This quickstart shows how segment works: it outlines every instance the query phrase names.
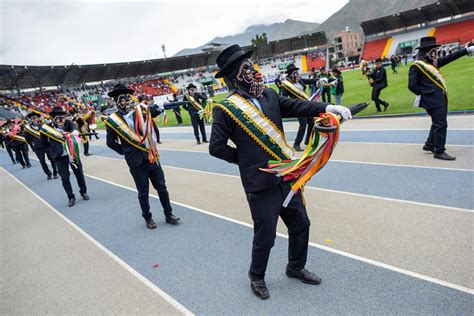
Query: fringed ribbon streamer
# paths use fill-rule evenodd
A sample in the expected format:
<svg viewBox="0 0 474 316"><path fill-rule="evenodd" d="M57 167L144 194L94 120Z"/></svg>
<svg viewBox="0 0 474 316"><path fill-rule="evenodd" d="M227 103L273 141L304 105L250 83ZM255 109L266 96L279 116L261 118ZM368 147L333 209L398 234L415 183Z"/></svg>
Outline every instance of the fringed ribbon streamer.
<svg viewBox="0 0 474 316"><path fill-rule="evenodd" d="M134 107L135 115L135 131L139 138L140 144L144 143L147 149L148 153L148 158L151 163L155 163L157 159L158 155L158 151L156 145L156 136L150 111L148 107L145 107L141 104L139 104ZM142 133L141 135L140 130Z"/></svg>
<svg viewBox="0 0 474 316"><path fill-rule="evenodd" d="M68 155L70 163L74 165L76 167L80 160L80 156L79 143L81 143L81 140L79 136L75 133L64 132L64 139L65 141L64 146Z"/></svg>
<svg viewBox="0 0 474 316"><path fill-rule="evenodd" d="M318 133L314 127L311 132L309 142L310 146L305 149L301 158L297 159L280 161L274 160L269 161L267 168L263 168L260 170L275 174L279 177L283 177L283 181L291 181L291 190L283 203L286 208L293 197L299 190L303 190L307 182L318 172L325 166L337 144L339 138L340 124L338 117L330 113L322 113L315 121L331 127L337 126L336 132L330 133ZM318 148L320 137L325 139L323 143Z"/></svg>

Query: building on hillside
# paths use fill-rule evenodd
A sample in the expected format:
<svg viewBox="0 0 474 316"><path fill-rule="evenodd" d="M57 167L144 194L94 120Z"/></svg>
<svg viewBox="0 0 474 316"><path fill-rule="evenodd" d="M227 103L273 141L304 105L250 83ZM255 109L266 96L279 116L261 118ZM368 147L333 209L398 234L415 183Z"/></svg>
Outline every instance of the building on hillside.
<svg viewBox="0 0 474 316"><path fill-rule="evenodd" d="M360 33L350 31L347 25L345 31L335 34L333 44L334 42L334 51L336 59L340 59L352 57L357 56L360 54L361 47L362 45Z"/></svg>

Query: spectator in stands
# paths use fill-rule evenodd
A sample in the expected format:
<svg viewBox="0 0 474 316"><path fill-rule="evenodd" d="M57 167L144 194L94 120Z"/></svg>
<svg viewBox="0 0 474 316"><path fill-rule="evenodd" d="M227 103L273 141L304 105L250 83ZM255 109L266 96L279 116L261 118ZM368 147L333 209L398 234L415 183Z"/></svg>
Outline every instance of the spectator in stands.
<svg viewBox="0 0 474 316"><path fill-rule="evenodd" d="M331 101L331 92L330 94L331 87L329 86L324 86L322 93L322 101L330 103ZM329 82L329 75L326 71L325 67L321 67L320 69L320 73L319 78L326 78Z"/></svg>
<svg viewBox="0 0 474 316"><path fill-rule="evenodd" d="M336 103L338 105L342 105L342 96L344 92L344 88L343 79L341 72L338 68L334 67L332 70L332 76L334 80L332 81L333 85L333 89L335 97Z"/></svg>
<svg viewBox="0 0 474 316"><path fill-rule="evenodd" d="M391 62L392 74L396 74L398 73L396 69L397 65L397 59L395 55L392 55L390 59Z"/></svg>
<svg viewBox="0 0 474 316"><path fill-rule="evenodd" d="M384 105L384 111L386 111L389 105L389 103L380 99L380 92L388 86L386 72L383 66L383 61L379 58L375 59L376 66L372 73L370 74L370 78L369 82L373 88L372 91L372 99L375 103L376 109L377 112L381 112L380 104Z"/></svg>
<svg viewBox="0 0 474 316"><path fill-rule="evenodd" d="M422 150L434 153L434 158L444 160L455 160L455 157L446 153L445 145L447 132L447 111L448 107L447 90L443 76L438 69L451 62L469 53L474 52L474 47L472 43L466 44L466 47L444 57L438 58L436 39L435 37L425 37L420 39L420 44L418 51L417 59L414 64L410 67L408 87L413 93L417 95L416 101L420 107L423 107L431 117L432 123L429 135Z"/></svg>

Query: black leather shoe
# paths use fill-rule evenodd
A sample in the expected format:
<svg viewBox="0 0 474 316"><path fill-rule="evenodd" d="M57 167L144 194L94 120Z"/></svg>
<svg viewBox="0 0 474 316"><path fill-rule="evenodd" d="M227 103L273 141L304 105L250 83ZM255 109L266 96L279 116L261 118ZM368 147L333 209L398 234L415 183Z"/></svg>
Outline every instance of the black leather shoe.
<svg viewBox="0 0 474 316"><path fill-rule="evenodd" d="M172 214L168 216L166 216L166 223L169 224L175 225L179 223L180 218L176 217L176 216Z"/></svg>
<svg viewBox="0 0 474 316"><path fill-rule="evenodd" d="M265 279L259 279L253 278L249 271L250 284L252 291L256 297L257 297L262 300L266 300L266 299L270 298L270 296L264 280Z"/></svg>
<svg viewBox="0 0 474 316"><path fill-rule="evenodd" d="M305 269L304 268L298 271L291 268L287 266L286 271L286 275L291 278L296 278L300 280L304 283L317 285L321 283L321 278L320 278L313 273Z"/></svg>
<svg viewBox="0 0 474 316"><path fill-rule="evenodd" d="M29 168L33 166L31 164L27 164L27 168Z"/></svg>
<svg viewBox="0 0 474 316"><path fill-rule="evenodd" d="M47 175L47 180L52 180L52 176L51 175Z"/></svg>
<svg viewBox="0 0 474 316"><path fill-rule="evenodd" d="M434 158L437 159L452 161L456 159L456 157L450 155L445 152L437 154L434 154Z"/></svg>
<svg viewBox="0 0 474 316"><path fill-rule="evenodd" d="M26 165L22 165L22 169L25 169L26 167Z"/></svg>
<svg viewBox="0 0 474 316"><path fill-rule="evenodd" d="M74 198L69 198L68 205L70 207L74 206L75 204L76 199Z"/></svg>
<svg viewBox="0 0 474 316"><path fill-rule="evenodd" d="M89 200L90 198L88 194L86 193L82 194L81 195L84 201L85 200Z"/></svg>
<svg viewBox="0 0 474 316"><path fill-rule="evenodd" d="M53 178L56 179L58 179L59 178L57 174L53 174Z"/></svg>
<svg viewBox="0 0 474 316"><path fill-rule="evenodd" d="M434 146L430 146L425 144L422 149L425 151L428 151L434 153Z"/></svg>
<svg viewBox="0 0 474 316"><path fill-rule="evenodd" d="M386 103L384 106L384 113L386 111L389 106L389 103Z"/></svg>
<svg viewBox="0 0 474 316"><path fill-rule="evenodd" d="M209 141L205 140L203 140L203 143L209 143Z"/></svg>
<svg viewBox="0 0 474 316"><path fill-rule="evenodd" d="M150 220L146 220L146 227L149 229L155 229L157 226L153 220L154 219L148 219Z"/></svg>
<svg viewBox="0 0 474 316"><path fill-rule="evenodd" d="M376 113L382 112L380 109L378 109L377 108Z"/></svg>
<svg viewBox="0 0 474 316"><path fill-rule="evenodd" d="M201 141L199 140L197 140L197 144L200 145L201 143Z"/></svg>
<svg viewBox="0 0 474 316"><path fill-rule="evenodd" d="M91 156L93 154L87 153L83 154L86 156Z"/></svg>
<svg viewBox="0 0 474 316"><path fill-rule="evenodd" d="M304 150L299 146L301 145L298 144L294 144L293 149L294 147L295 151L299 151L300 152Z"/></svg>

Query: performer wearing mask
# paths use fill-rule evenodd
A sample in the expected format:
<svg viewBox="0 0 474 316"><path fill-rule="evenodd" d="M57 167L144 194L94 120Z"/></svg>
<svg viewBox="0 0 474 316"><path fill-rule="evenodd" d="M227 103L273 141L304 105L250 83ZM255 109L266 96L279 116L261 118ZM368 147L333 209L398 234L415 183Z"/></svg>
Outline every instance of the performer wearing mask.
<svg viewBox="0 0 474 316"><path fill-rule="evenodd" d="M6 135L7 141L8 141L7 145L11 147L11 148L15 154L15 160L21 164L23 169L26 168L30 168L31 166L29 159L27 142L24 136L24 132L22 126L18 124L15 124L13 120L7 120L6 127L8 131Z"/></svg>
<svg viewBox="0 0 474 316"><path fill-rule="evenodd" d="M420 45L418 49L417 59L411 67L410 65L408 87L417 97L415 102L420 106L424 108L431 117L432 123L429 135L422 150L434 153L434 158L444 160L455 160L455 157L446 153L447 117L448 103L447 90L444 78L439 69L449 63L474 51L474 47L472 43L466 44L466 47L459 50L444 57L438 58L437 48L436 37L424 37L420 39Z"/></svg>
<svg viewBox="0 0 474 316"><path fill-rule="evenodd" d="M381 111L380 103L384 106L384 111L386 111L389 105L389 103L385 101L380 99L380 92L388 86L386 72L381 59L377 58L375 61L376 65L374 71L368 76L370 77L369 82L372 87L373 87L372 92L372 99L375 103L377 113Z"/></svg>
<svg viewBox="0 0 474 316"><path fill-rule="evenodd" d="M207 101L207 97L203 94L196 92L197 88L194 84L190 83L186 88L187 92L184 96L183 101L187 102L185 106L186 109L189 113L194 131L194 134L196 138L197 144L201 144L199 135L198 126L201 133L203 142L208 143L205 129L204 120L202 117L202 113L204 110L205 105Z"/></svg>
<svg viewBox="0 0 474 316"><path fill-rule="evenodd" d="M55 161L52 157L51 148L46 146L41 143L41 135L40 130L43 122L40 114L35 112L30 112L26 117L29 123L24 126L25 138L28 143L32 149L35 153L41 165L44 172L47 176L47 179L50 180L54 177L54 179L58 179L58 173ZM46 156L50 162L53 172L49 168L46 162Z"/></svg>
<svg viewBox="0 0 474 316"><path fill-rule="evenodd" d="M351 116L350 111L346 108L329 104L279 96L273 89L265 88L262 74L257 71L249 59L253 51L245 52L238 45L232 45L220 53L216 61L220 69L215 78L223 78L231 91L228 97L215 106L213 111L214 117L209 151L211 155L239 166L240 175L250 208L254 225L254 234L251 263L249 273L251 290L259 299L269 299L269 293L264 280L270 252L275 240L278 217L280 216L288 227L289 237L289 260L286 270L287 276L309 284L319 284L322 280L313 273L305 269L307 254L310 225L301 193L297 193L285 208L282 204L291 189L290 183L286 182L280 177L261 171L260 168L266 168L269 160L284 160L293 158L293 151L286 141L283 132L282 117L299 117L312 118L326 111L337 112L347 119ZM232 147L227 144L230 139L237 147Z"/></svg>
<svg viewBox="0 0 474 316"><path fill-rule="evenodd" d="M68 197L68 206L71 207L75 205L76 200L70 180L69 166L70 166L76 178L80 191L81 196L85 200L91 199L87 193L87 188L83 171L82 165L80 160L79 147L80 140L78 131L74 129L74 125L72 121L66 119L67 112L65 112L61 106L55 106L49 114L52 119L52 125L43 124L40 130L41 136L41 143L44 147L51 148L51 155L57 167L58 172L62 182L63 187Z"/></svg>
<svg viewBox="0 0 474 316"><path fill-rule="evenodd" d="M89 138L90 140L89 134L91 131L89 128L89 120L91 119L92 113L92 112L88 110L85 106L81 106L75 110L76 112L73 117L78 127L79 132L84 135L80 136L83 146L85 156L90 156L89 149Z"/></svg>
<svg viewBox="0 0 474 316"><path fill-rule="evenodd" d="M0 144L2 148L5 148L13 164L15 164L17 163L14 157L12 148L11 147L10 141L6 136L6 135L8 132L7 127L7 123L5 123L2 127L0 133Z"/></svg>
<svg viewBox="0 0 474 316"><path fill-rule="evenodd" d="M286 80L282 82L282 95L291 98L296 98L304 100L308 100L311 98L305 93L306 88L306 84L316 84L318 81L318 79L302 79L298 72L299 68L298 68L293 64L289 64L286 71L287 75ZM302 141L306 130L306 135L305 144L307 145L309 141L309 136L314 126L314 119L306 117L298 117L299 126L296 138L294 142L293 148L297 151L303 151L300 145Z"/></svg>
<svg viewBox="0 0 474 316"><path fill-rule="evenodd" d="M158 152L156 146L156 138L153 118L159 115L163 109L158 109L157 105L149 107L137 104L133 107L134 103L131 96L136 92L123 84L118 84L107 94L113 98L117 106L118 111L112 114L105 120L107 137L107 146L119 154L124 155L137 189L140 207L148 229L154 229L157 227L153 219L150 211L149 196L149 180L158 193L160 202L163 207L166 223L174 225L178 224L179 218L173 215L168 192L166 186L164 173L160 164Z"/></svg>

